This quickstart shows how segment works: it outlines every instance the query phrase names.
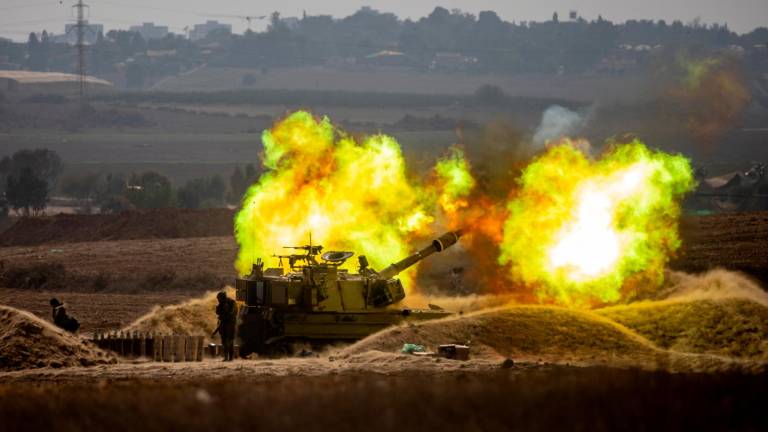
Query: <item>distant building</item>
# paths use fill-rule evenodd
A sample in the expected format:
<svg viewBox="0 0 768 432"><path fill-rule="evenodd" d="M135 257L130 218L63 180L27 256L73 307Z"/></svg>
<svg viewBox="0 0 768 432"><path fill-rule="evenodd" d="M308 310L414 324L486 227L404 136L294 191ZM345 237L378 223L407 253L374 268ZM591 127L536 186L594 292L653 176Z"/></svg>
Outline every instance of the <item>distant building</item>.
<svg viewBox="0 0 768 432"><path fill-rule="evenodd" d="M209 33L215 30L223 30L229 33L232 31L232 26L229 24L221 23L215 20L209 20L202 24L196 24L190 32L189 36L191 40L195 41L203 39L208 36Z"/></svg>
<svg viewBox="0 0 768 432"><path fill-rule="evenodd" d="M79 90L79 76L74 74L44 72L22 71L0 71L0 90L10 93L24 93L28 94L41 93L76 94ZM113 84L105 80L99 79L92 76L86 76L86 84L89 92L99 92L108 91L113 88Z"/></svg>
<svg viewBox="0 0 768 432"><path fill-rule="evenodd" d="M435 54L428 68L432 70L455 71L465 71L477 65L478 61L477 57L467 56L457 52L439 52Z"/></svg>
<svg viewBox="0 0 768 432"><path fill-rule="evenodd" d="M299 18L295 17L286 17L279 20L290 30L294 30L298 28L300 24L300 22Z"/></svg>
<svg viewBox="0 0 768 432"><path fill-rule="evenodd" d="M402 66L408 64L408 57L402 52L391 50L383 50L368 55L361 59L360 58L360 63L370 66Z"/></svg>
<svg viewBox="0 0 768 432"><path fill-rule="evenodd" d="M155 58L172 57L177 55L177 51L174 49L171 49L167 50L147 50L146 52L146 56L153 59Z"/></svg>
<svg viewBox="0 0 768 432"><path fill-rule="evenodd" d="M132 32L135 32L140 34L144 40L161 39L165 37L169 32L168 26L158 26L151 22L146 22L139 25L132 26L128 29Z"/></svg>
<svg viewBox="0 0 768 432"><path fill-rule="evenodd" d="M77 25L73 23L65 25L65 33L62 35L53 36L54 41L66 43L73 45L77 43L78 39L78 34ZM103 34L103 24L90 24L86 20L83 33L85 43L92 44L96 42L100 33Z"/></svg>

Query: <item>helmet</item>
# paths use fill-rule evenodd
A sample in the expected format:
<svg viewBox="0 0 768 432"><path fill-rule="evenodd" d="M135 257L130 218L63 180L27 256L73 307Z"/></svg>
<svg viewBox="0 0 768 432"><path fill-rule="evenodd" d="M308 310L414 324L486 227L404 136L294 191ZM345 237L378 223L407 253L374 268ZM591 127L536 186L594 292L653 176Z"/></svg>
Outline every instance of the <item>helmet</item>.
<svg viewBox="0 0 768 432"><path fill-rule="evenodd" d="M49 304L53 307L58 307L63 305L62 301L61 303L57 298L51 298Z"/></svg>

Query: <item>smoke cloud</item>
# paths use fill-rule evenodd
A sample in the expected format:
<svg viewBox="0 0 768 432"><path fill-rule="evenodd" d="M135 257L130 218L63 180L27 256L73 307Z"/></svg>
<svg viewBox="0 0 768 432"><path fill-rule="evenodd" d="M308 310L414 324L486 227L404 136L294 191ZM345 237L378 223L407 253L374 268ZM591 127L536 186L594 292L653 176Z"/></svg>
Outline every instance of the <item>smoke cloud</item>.
<svg viewBox="0 0 768 432"><path fill-rule="evenodd" d="M587 124L589 115L576 112L564 107L557 105L553 105L544 111L540 125L537 127L532 140L535 147L542 148L547 142L567 136L573 136L578 134Z"/></svg>

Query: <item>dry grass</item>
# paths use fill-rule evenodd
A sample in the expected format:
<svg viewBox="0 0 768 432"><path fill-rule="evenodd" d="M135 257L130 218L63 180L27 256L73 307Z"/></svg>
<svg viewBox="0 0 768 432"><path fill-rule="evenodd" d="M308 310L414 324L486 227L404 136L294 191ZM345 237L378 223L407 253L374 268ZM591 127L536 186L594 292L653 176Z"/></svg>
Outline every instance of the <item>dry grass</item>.
<svg viewBox="0 0 768 432"><path fill-rule="evenodd" d="M125 330L129 331L152 332L164 334L184 334L209 337L216 327L217 320L214 312L216 305L216 292L210 292L201 297L186 301L182 303L165 307L156 307L151 311L130 324ZM229 297L234 297L234 288L228 287L226 291Z"/></svg>
<svg viewBox="0 0 768 432"><path fill-rule="evenodd" d="M752 301L741 299L724 299L720 300L677 301L651 302L614 307L598 311L599 314L624 325L650 340L660 348L689 353L703 353L768 361L768 307Z"/></svg>

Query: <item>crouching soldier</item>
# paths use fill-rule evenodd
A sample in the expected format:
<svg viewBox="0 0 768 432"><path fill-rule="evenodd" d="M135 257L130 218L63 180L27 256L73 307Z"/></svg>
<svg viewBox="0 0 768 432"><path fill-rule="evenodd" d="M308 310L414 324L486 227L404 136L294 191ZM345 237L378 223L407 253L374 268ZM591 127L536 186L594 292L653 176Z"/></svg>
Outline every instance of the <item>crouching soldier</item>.
<svg viewBox="0 0 768 432"><path fill-rule="evenodd" d="M219 292L217 296L218 302L216 309L216 313L218 317L218 325L216 331L212 334L214 335L218 332L221 338L222 347L224 354L224 361L232 361L234 358L234 344L237 315L237 307L236 302L232 299L228 298L225 292Z"/></svg>
<svg viewBox="0 0 768 432"><path fill-rule="evenodd" d="M73 317L68 316L63 303L56 298L53 298L49 301L52 308L52 316L54 324L58 327L72 333L76 333L80 326L78 320Z"/></svg>

